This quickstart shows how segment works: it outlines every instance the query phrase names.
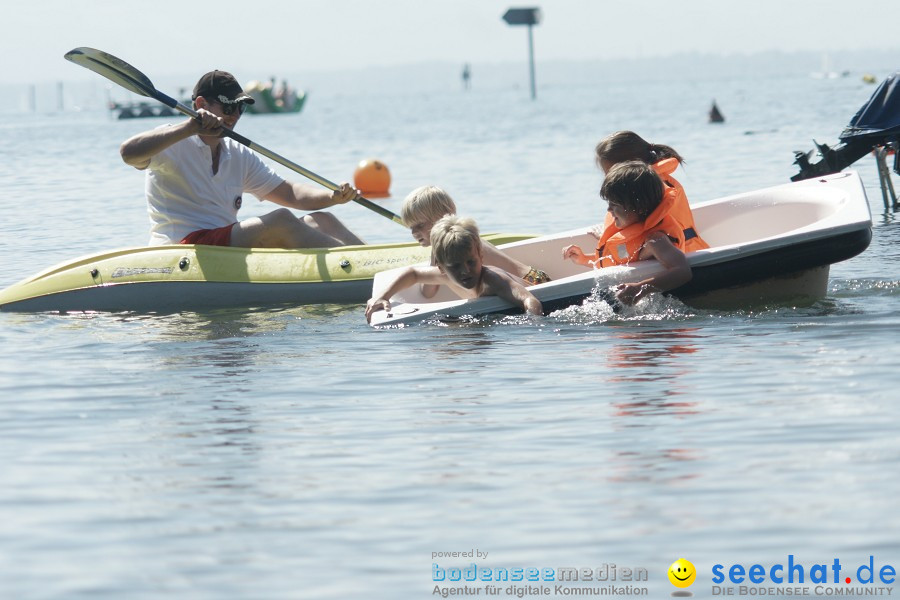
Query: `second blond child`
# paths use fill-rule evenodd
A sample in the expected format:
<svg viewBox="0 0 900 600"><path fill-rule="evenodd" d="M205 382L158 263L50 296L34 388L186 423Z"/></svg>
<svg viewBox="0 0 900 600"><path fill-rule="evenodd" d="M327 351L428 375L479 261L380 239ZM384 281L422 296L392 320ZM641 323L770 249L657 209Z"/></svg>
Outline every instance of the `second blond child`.
<svg viewBox="0 0 900 600"><path fill-rule="evenodd" d="M418 243L425 247L431 246L430 235L435 223L444 216L456 214L456 206L451 197L442 189L435 186L423 186L412 191L405 199L401 209L401 217ZM543 271L524 264L510 257L492 245L482 240L482 255L485 264L498 267L522 279L529 285L533 285L548 282L551 278ZM433 297L437 291L437 286L423 286L421 292L427 298Z"/></svg>
<svg viewBox="0 0 900 600"><path fill-rule="evenodd" d="M516 278L499 268L486 266L483 261L482 250L484 246L475 223L472 219L449 215L440 219L432 228L430 238L433 266L423 267L407 267L401 270L378 291L367 303L365 314L367 321L371 321L372 314L379 310L390 311L390 300L393 295L416 284L446 285L461 298L466 299L495 295L532 314L541 315L543 310L540 301Z"/></svg>

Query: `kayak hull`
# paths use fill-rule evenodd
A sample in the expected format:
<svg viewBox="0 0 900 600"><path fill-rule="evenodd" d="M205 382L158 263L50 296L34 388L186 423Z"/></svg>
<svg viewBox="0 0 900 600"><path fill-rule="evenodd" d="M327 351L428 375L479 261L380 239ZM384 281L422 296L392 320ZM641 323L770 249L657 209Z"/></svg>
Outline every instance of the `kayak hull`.
<svg viewBox="0 0 900 600"><path fill-rule="evenodd" d="M374 275L381 270L428 261L430 250L413 243L405 243L317 249L252 249L197 245L180 245L128 248L87 256L49 268L0 292L0 310L23 312L113 311L166 312L220 308L270 306L284 304L357 303L368 299ZM485 238L496 244L534 237L526 234L491 234Z"/></svg>

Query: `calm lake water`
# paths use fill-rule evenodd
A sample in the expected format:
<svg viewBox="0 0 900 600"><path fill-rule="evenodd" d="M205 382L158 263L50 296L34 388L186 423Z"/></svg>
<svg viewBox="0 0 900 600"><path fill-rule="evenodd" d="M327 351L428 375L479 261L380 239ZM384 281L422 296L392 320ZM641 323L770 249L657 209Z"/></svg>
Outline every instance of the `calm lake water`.
<svg viewBox="0 0 900 600"><path fill-rule="evenodd" d="M828 297L810 307L777 306L734 312L701 311L658 298L618 317L591 303L538 319L488 319L469 324L372 330L359 306L313 306L168 315L103 314L37 315L0 313L0 598L432 598L434 569L558 567L647 569L649 595L666 598L673 590L665 571L680 556L692 561L698 572L693 596L710 598L713 565L786 564L789 554L808 567L840 560L851 578L860 564L900 566L900 482L900 418L897 340L900 333L900 230L893 214L884 212L873 157L856 163L868 190L875 226L872 244L864 254L832 267ZM579 82L542 88L531 102L525 89L312 95L302 115L244 117L240 133L332 180L350 180L357 160L381 158L393 173L391 210L418 185L440 184L485 231L552 232L601 221L603 210L592 148L606 133L625 128L676 148L689 161L679 176L693 202L786 182L794 173L793 152L836 141L843 127L874 90L857 76L820 81L800 72L793 76L684 81ZM120 163L117 144L160 120L114 121L102 110L0 115L0 183L7 199L0 206L0 287L78 255L146 243L148 227L141 174ZM404 241L407 231L355 204L334 211L368 241ZM705 122L712 97L727 118L721 126ZM259 214L269 207L249 201L243 214ZM437 557L434 553L473 551L482 556Z"/></svg>

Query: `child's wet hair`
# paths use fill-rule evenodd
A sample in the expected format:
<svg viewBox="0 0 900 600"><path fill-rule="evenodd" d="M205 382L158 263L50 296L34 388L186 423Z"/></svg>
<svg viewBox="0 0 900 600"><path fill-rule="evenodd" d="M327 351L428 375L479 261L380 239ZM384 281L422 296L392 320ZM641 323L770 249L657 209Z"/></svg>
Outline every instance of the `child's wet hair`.
<svg viewBox="0 0 900 600"><path fill-rule="evenodd" d="M412 191L405 199L401 209L401 218L406 226L410 227L426 219L430 221L435 222L447 214L456 214L456 206L449 194L437 186L422 186Z"/></svg>
<svg viewBox="0 0 900 600"><path fill-rule="evenodd" d="M663 197L664 185L661 179L652 167L643 161L635 160L619 163L613 166L606 175L600 190L600 195L609 202L618 204L638 215L641 221L645 220L659 205Z"/></svg>
<svg viewBox="0 0 900 600"><path fill-rule="evenodd" d="M480 243L479 231L474 219L452 215L447 215L437 221L431 231L432 263L438 265L447 263L468 251L474 246L479 249Z"/></svg>

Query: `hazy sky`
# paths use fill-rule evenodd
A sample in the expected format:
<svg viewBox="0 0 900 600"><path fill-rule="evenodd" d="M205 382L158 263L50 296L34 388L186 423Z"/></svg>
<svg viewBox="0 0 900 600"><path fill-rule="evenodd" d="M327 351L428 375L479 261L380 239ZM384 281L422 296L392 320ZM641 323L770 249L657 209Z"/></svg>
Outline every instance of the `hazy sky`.
<svg viewBox="0 0 900 600"><path fill-rule="evenodd" d="M434 61L483 63L526 60L527 52L526 27L508 27L500 18L509 6L541 6L544 19L534 30L536 60L663 56L676 52L751 53L766 50L799 50L828 51L897 48L900 68L900 0L754 0L750 3L725 0L549 0L536 4L489 0L211 0L206 2L106 0L30 0L4 12L0 25L0 48L5 59L0 70L0 84L83 79L96 76L63 60L63 54L76 46L90 46L113 53L148 74L199 73L218 67L242 73L325 70Z"/></svg>

